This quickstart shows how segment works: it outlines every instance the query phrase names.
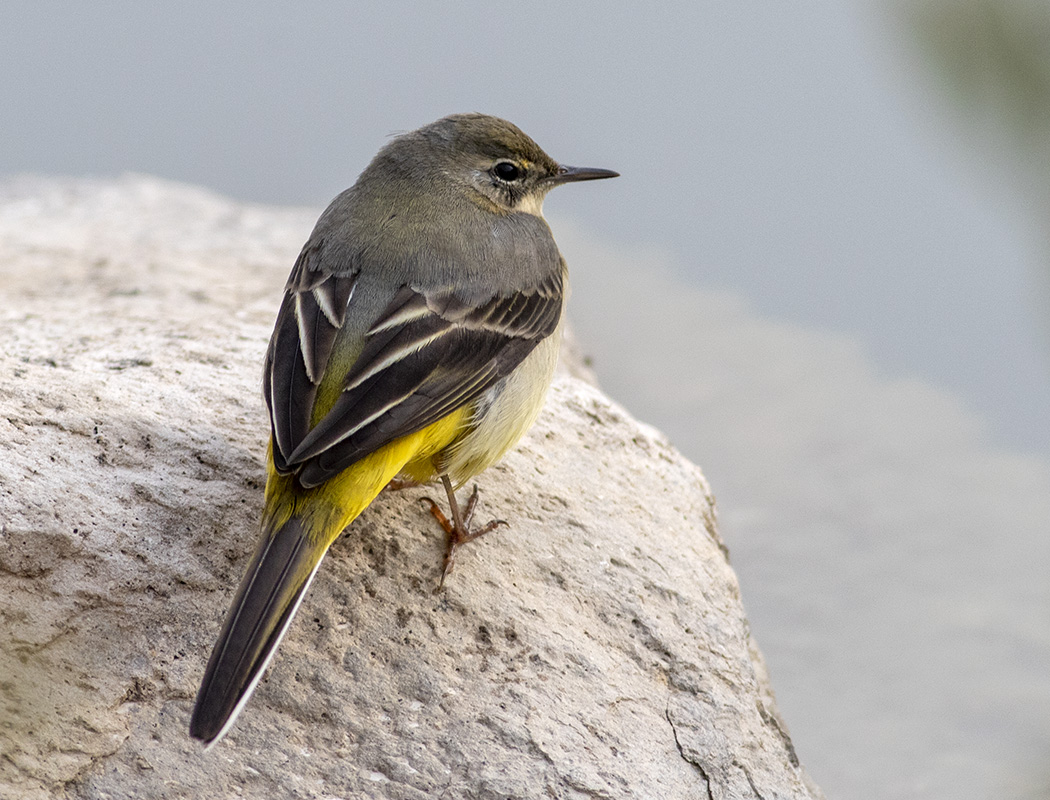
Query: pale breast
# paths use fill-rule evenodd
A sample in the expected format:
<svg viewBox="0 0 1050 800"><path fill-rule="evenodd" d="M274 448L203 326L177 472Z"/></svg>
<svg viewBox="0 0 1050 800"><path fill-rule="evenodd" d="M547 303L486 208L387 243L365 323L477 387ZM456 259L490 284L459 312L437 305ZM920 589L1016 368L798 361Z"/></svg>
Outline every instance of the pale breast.
<svg viewBox="0 0 1050 800"><path fill-rule="evenodd" d="M541 411L557 360L561 336L561 325L556 331L537 345L512 373L491 388L475 402L476 410L471 429L448 448L440 458L441 466L457 487L498 461L529 429Z"/></svg>

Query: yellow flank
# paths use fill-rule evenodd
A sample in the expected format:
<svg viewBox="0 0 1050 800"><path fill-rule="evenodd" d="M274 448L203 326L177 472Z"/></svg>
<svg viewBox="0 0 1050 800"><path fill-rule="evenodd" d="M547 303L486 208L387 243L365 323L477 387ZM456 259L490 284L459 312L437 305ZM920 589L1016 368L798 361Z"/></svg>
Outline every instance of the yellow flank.
<svg viewBox="0 0 1050 800"><path fill-rule="evenodd" d="M436 473L433 458L452 443L465 429L472 415L470 406L460 408L420 431L400 437L354 463L319 486L309 489L301 488L293 475L281 475L274 469L272 455L272 439L267 451L267 480L263 518L263 529L272 533L277 531L293 516L300 518L309 537L326 549L351 522L368 506L393 477L403 471L416 481L426 481Z"/></svg>

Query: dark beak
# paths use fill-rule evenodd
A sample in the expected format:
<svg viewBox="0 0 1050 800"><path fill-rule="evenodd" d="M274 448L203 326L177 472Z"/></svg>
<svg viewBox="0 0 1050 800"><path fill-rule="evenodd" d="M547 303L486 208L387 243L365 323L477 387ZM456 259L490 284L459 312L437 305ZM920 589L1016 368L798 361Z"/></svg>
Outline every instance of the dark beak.
<svg viewBox="0 0 1050 800"><path fill-rule="evenodd" d="M559 185L564 183L593 180L618 177L619 173L611 170L596 168L580 167L576 167L561 165L555 175L548 179L553 185Z"/></svg>

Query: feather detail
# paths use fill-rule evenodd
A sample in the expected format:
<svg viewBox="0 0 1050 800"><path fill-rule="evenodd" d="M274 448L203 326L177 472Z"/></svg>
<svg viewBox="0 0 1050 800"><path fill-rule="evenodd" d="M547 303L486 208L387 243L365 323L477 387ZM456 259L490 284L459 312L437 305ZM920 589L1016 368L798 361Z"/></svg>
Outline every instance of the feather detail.
<svg viewBox="0 0 1050 800"><path fill-rule="evenodd" d="M304 486L316 485L362 456L397 437L422 428L454 409L472 403L496 382L510 373L537 344L556 330L563 306L560 281L553 286L487 298L482 304L469 304L448 292L425 293L401 288L366 336L364 346L345 378L342 393L329 410L286 457L287 469L296 470Z"/></svg>

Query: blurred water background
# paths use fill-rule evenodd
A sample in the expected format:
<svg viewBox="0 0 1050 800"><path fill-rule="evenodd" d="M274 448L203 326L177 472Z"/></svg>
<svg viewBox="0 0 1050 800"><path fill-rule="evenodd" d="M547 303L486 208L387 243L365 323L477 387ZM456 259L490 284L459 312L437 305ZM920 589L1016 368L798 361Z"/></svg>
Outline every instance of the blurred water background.
<svg viewBox="0 0 1050 800"><path fill-rule="evenodd" d="M235 2L44 4L14 1L0 6L0 174L114 175L133 170L198 184L246 201L321 207L353 179L387 135L456 111L481 110L513 119L560 161L621 170L618 181L560 190L546 210L573 271L572 319L606 389L701 464L713 485L743 595L799 753L830 798L1050 798L1050 134L1050 4L1028 0L965 0L618 4L247 3Z"/></svg>

